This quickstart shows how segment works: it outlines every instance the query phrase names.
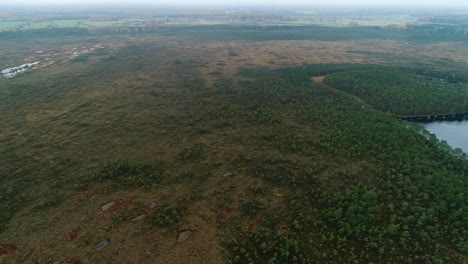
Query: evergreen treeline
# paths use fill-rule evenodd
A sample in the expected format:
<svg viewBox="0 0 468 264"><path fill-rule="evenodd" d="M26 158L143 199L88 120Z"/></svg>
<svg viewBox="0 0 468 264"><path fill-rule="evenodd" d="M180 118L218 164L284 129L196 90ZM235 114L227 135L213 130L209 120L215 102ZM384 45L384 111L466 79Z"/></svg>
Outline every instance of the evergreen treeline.
<svg viewBox="0 0 468 264"><path fill-rule="evenodd" d="M463 113L468 112L468 86L461 84L449 83L447 80L435 77L427 78L422 76L418 76L410 72L405 72L393 69L378 69L368 70L350 70L328 75L325 80L327 84L336 88L350 93L359 97L370 104L384 111L403 116L414 115L426 115Z"/></svg>
<svg viewBox="0 0 468 264"><path fill-rule="evenodd" d="M4 31L0 31L0 38L20 38L42 36L61 36L104 35L127 34L141 34L156 33L171 36L190 36L206 40L253 40L257 41L274 40L316 40L331 41L346 40L369 39L388 39L405 41L426 42L459 41L466 41L468 38L466 28L454 26L412 25L404 29L389 27L370 27L366 26L346 27L300 26L268 26L246 25L221 25L199 26L173 26L155 23L146 25L128 25L93 27L53 27L38 29L22 29Z"/></svg>

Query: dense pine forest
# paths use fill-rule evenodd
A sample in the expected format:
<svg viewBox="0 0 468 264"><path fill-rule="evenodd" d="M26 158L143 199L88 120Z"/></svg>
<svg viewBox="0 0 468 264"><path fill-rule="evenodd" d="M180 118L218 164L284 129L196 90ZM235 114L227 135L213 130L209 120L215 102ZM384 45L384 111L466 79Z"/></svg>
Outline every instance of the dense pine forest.
<svg viewBox="0 0 468 264"><path fill-rule="evenodd" d="M284 165L284 160L271 161L264 169L255 168L258 176L281 186L289 186L299 193L298 198L292 201L296 208L288 213L291 217L287 234L268 232L283 223L274 221L251 235L246 244L240 243L239 248L247 252L249 257L239 256L237 263L254 262L266 258L268 263L317 263L333 261L356 263L368 262L407 263L421 262L432 263L444 262L443 251L451 247L466 253L467 222L466 217L467 162L465 154L455 152L418 126L391 117L379 111L365 108L357 101L326 86L311 85L305 68L295 68L260 74L255 81L239 84L240 90L227 95L234 102L242 102L250 107L238 113L254 112L263 117L270 128L267 136L263 136L255 145L270 144L283 153L294 153L306 156L303 169L291 170L294 165ZM336 177L343 181L339 186L327 187L319 175L326 167L317 160L317 152L351 163L365 162L370 169L364 175L359 172L342 171ZM297 126L281 127L277 125L272 128L271 123L283 124L287 120L293 120ZM323 133L311 135L305 131L312 125ZM312 222L306 212L312 208L319 218ZM443 245L442 241L451 241L451 246ZM258 119L253 123L246 119L253 126L258 125ZM312 233L320 233L318 237L311 238ZM321 66L310 66L317 70ZM258 238L260 242L252 244Z"/></svg>
<svg viewBox="0 0 468 264"><path fill-rule="evenodd" d="M361 98L365 101L384 111L387 111L400 116L423 115L439 115L459 113L464 113L468 112L468 84L460 83L448 83L448 80L432 77L418 76L414 74L395 70L376 69L372 70L368 69L367 70L347 71L330 75L326 79L327 84L344 91L348 92Z"/></svg>

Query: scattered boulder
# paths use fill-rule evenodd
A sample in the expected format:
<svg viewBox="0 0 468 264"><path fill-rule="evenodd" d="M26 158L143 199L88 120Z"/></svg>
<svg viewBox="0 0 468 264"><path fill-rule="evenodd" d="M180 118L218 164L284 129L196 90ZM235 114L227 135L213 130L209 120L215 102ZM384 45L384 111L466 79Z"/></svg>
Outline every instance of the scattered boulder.
<svg viewBox="0 0 468 264"><path fill-rule="evenodd" d="M101 210L104 211L106 211L112 207L115 203L115 201L113 201L108 203L107 203L101 206Z"/></svg>
<svg viewBox="0 0 468 264"><path fill-rule="evenodd" d="M148 206L148 208L153 209L158 205L154 202L151 202Z"/></svg>
<svg viewBox="0 0 468 264"><path fill-rule="evenodd" d="M134 222L135 222L140 220L146 217L147 215L146 214L142 214L142 215L136 217L129 221Z"/></svg>
<svg viewBox="0 0 468 264"><path fill-rule="evenodd" d="M193 231L189 230L181 230L177 235L176 241L180 244L186 242L193 233Z"/></svg>
<svg viewBox="0 0 468 264"><path fill-rule="evenodd" d="M122 199L118 199L107 203L101 206L101 210L104 212L113 212L121 210L127 207L132 204L137 197L136 196L134 197L130 197Z"/></svg>
<svg viewBox="0 0 468 264"><path fill-rule="evenodd" d="M234 176L234 174L230 172L226 172L228 173L224 173L223 177L227 177L225 178L230 177Z"/></svg>
<svg viewBox="0 0 468 264"><path fill-rule="evenodd" d="M107 240L105 240L95 245L95 250L98 252L105 248L109 245L109 241Z"/></svg>

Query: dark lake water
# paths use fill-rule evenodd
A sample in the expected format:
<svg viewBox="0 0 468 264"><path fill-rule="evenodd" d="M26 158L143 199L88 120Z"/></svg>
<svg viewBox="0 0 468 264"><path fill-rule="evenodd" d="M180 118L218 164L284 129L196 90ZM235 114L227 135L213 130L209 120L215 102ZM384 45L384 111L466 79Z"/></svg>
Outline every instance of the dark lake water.
<svg viewBox="0 0 468 264"><path fill-rule="evenodd" d="M466 153L468 153L468 120L464 121L439 121L423 124L427 130L436 135L438 139L447 141L448 144L453 148L460 148Z"/></svg>

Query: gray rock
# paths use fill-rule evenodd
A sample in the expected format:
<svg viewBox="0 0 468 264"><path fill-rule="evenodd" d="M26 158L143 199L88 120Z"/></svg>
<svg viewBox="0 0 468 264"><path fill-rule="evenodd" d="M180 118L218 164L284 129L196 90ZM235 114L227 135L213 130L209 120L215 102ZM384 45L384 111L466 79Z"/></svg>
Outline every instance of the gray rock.
<svg viewBox="0 0 468 264"><path fill-rule="evenodd" d="M98 253L100 251L109 245L109 241L105 240L101 242L96 245L95 244L95 249Z"/></svg>
<svg viewBox="0 0 468 264"><path fill-rule="evenodd" d="M131 222L135 222L140 220L146 217L146 214L145 214L138 216L132 219Z"/></svg>
<svg viewBox="0 0 468 264"><path fill-rule="evenodd" d="M106 211L110 208L116 203L113 201L114 202L110 202L101 206L101 210L104 211Z"/></svg>
<svg viewBox="0 0 468 264"><path fill-rule="evenodd" d="M230 172L228 172L224 174L223 177L230 177L234 176L234 174Z"/></svg>
<svg viewBox="0 0 468 264"><path fill-rule="evenodd" d="M186 231L182 231L178 233L177 238L177 243L183 243L187 241L189 237L193 234L193 232L189 230L184 230Z"/></svg>

